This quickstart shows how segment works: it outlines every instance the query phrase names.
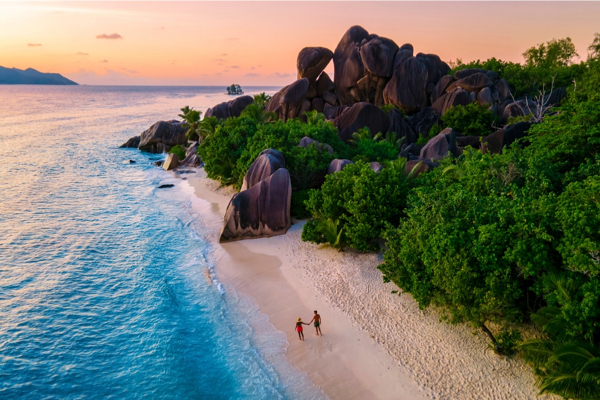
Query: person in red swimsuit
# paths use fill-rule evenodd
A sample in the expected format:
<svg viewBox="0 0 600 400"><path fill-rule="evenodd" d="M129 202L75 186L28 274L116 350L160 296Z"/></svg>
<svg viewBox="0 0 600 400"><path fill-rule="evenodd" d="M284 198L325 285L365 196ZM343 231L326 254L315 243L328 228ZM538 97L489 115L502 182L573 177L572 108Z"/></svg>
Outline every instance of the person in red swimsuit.
<svg viewBox="0 0 600 400"><path fill-rule="evenodd" d="M298 333L299 339L303 341L304 339L303 329L302 325L310 325L307 323L303 323L301 319L302 318L298 318L296 324L296 328L295 328Z"/></svg>

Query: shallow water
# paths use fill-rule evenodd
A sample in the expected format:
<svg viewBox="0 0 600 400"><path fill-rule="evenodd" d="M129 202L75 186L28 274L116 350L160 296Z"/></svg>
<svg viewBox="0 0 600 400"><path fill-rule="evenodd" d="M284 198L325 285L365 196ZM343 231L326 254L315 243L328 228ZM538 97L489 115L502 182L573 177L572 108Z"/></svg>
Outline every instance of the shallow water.
<svg viewBox="0 0 600 400"><path fill-rule="evenodd" d="M100 87L0 86L0 399L78 398L277 399L322 398L322 392L310 384L307 376L291 367L283 357L287 342L284 334L275 330L250 299L221 287L206 276L212 267L211 249L206 240L202 217L194 212L192 205L197 200L182 179L153 166L150 161L162 157L117 147L159 119L173 119L185 104L201 110L230 98L219 88L161 87ZM252 88L246 92L272 92L274 88ZM162 183L175 183L174 189L156 189ZM123 164L126 159L136 160L135 164Z"/></svg>

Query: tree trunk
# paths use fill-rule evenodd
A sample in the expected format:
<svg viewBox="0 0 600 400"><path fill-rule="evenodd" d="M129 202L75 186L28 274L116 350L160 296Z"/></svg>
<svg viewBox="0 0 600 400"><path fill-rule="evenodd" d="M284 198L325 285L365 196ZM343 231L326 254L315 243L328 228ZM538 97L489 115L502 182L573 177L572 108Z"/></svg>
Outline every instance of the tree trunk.
<svg viewBox="0 0 600 400"><path fill-rule="evenodd" d="M480 327L483 331L490 339L495 346L497 342L495 338L491 332L485 325L483 322Z"/></svg>

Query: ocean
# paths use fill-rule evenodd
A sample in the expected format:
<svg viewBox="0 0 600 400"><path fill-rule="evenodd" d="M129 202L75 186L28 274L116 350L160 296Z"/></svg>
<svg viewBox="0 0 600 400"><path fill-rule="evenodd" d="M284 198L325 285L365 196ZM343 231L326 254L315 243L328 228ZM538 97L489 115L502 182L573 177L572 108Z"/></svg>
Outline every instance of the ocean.
<svg viewBox="0 0 600 400"><path fill-rule="evenodd" d="M165 157L117 147L132 136L137 135L156 121L176 118L180 108L186 105L202 110L230 98L221 87L0 86L0 399L320 399L326 396L310 382L306 374L292 367L285 359L286 335L275 330L250 298L206 277L214 266L202 215L194 211L195 196L186 181L152 165L152 161ZM274 92L276 88L246 88L246 93ZM176 184L172 189L157 189L163 182Z"/></svg>

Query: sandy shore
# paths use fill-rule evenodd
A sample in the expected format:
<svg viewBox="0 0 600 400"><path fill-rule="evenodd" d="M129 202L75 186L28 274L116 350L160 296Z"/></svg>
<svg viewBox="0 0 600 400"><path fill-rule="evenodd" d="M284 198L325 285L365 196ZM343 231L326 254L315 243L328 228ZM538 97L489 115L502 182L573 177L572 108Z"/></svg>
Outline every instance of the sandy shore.
<svg viewBox="0 0 600 400"><path fill-rule="evenodd" d="M377 266L381 261L378 255L343 252L302 242L300 238L303 223L296 223L286 235L272 238L249 240L219 245L217 240L222 224L222 217L233 192L206 178L203 170L197 169L198 173L186 176L198 197L209 202L208 215L203 215L206 225L214 231L215 271L220 282L252 297L275 328L287 334L289 345L286 355L291 364L302 371L332 399L533 399L538 398L532 371L520 361L499 357L487 348L486 338L482 334L474 335L472 329L465 325L451 326L440 322L436 312L421 312L410 295L399 296L390 292L397 289L393 283L384 284ZM308 323L315 308L323 317L323 337L316 337L313 327L305 327L306 341L300 342L294 329L295 318L300 317Z"/></svg>

